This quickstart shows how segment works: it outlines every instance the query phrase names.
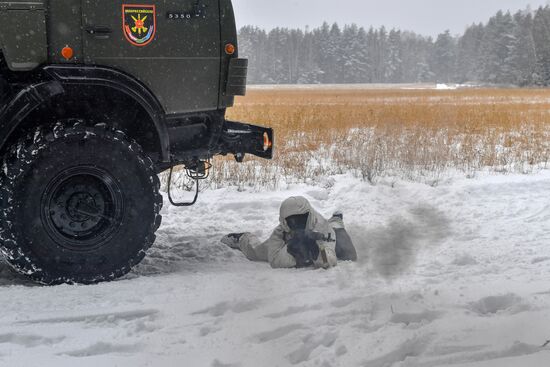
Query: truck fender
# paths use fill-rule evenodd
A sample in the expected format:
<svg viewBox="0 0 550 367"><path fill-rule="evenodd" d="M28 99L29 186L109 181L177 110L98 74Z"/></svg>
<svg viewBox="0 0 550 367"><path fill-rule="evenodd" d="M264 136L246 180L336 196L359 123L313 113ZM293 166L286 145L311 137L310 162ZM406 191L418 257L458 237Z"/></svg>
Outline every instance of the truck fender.
<svg viewBox="0 0 550 367"><path fill-rule="evenodd" d="M166 125L164 109L160 103L147 87L134 78L122 72L115 69L100 66L64 65L53 65L44 67L45 72L63 85L93 85L111 88L125 94L133 99L144 108L153 122L157 131L160 140L159 144L161 148L161 157L164 162L169 162L170 158L170 146L168 130Z"/></svg>
<svg viewBox="0 0 550 367"><path fill-rule="evenodd" d="M28 86L19 92L0 113L0 149L3 149L10 136L24 119L33 111L41 105L53 97L64 93L64 89L60 83L56 81L50 81Z"/></svg>

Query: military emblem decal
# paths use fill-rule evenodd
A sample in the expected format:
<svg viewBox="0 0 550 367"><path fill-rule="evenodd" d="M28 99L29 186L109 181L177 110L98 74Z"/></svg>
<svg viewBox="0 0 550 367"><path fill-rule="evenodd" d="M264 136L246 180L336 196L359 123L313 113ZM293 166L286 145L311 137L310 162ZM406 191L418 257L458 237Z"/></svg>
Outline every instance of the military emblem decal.
<svg viewBox="0 0 550 367"><path fill-rule="evenodd" d="M156 31L156 10L155 5L137 5L123 4L122 9L123 31L126 38L132 45L140 47L146 46L153 41Z"/></svg>

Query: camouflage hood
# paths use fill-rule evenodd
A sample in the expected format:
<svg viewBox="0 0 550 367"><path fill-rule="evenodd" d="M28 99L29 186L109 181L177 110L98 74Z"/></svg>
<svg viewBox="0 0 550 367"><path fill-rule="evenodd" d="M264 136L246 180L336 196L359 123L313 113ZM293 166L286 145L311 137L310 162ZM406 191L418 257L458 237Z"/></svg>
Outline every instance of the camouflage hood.
<svg viewBox="0 0 550 367"><path fill-rule="evenodd" d="M314 209L306 198L302 197L290 197L282 203L280 210L280 224L285 232L289 233L290 229L285 218L295 215L309 214L308 221L307 220L306 230L321 233L327 235L332 232L328 223L323 216Z"/></svg>

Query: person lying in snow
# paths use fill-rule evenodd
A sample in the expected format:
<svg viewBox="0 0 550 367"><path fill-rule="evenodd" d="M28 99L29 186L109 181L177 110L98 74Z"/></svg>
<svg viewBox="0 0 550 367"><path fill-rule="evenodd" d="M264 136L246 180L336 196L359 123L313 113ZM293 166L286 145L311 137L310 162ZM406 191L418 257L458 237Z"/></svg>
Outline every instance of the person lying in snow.
<svg viewBox="0 0 550 367"><path fill-rule="evenodd" d="M270 263L273 268L299 268L312 266L326 269L337 265L337 260L357 261L357 253L349 235L346 231L343 221L343 214L337 213L328 221L319 214L304 197L291 197L283 202L280 209L280 224L274 231L269 239L263 243L254 235L250 233L235 233L225 236L221 242L235 249L241 250L250 261L265 261Z"/></svg>

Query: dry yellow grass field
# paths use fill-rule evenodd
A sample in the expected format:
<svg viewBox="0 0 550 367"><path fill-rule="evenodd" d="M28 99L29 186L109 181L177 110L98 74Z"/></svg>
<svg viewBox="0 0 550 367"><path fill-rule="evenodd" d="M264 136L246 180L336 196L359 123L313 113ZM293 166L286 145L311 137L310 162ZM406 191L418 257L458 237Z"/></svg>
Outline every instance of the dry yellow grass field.
<svg viewBox="0 0 550 367"><path fill-rule="evenodd" d="M217 186L229 183L241 186L275 187L282 182L305 182L332 174L352 172L372 182L385 175L414 180L437 180L450 169L472 174L478 170L488 168L498 172L529 172L535 165L546 164L549 157L550 89L521 89L395 90L350 88L326 89L269 89L251 89L246 97L237 99L236 106L228 111L229 118L274 127L276 131L276 158L272 161L258 160L248 157L249 164L239 165L226 158L216 159L211 184Z"/></svg>

